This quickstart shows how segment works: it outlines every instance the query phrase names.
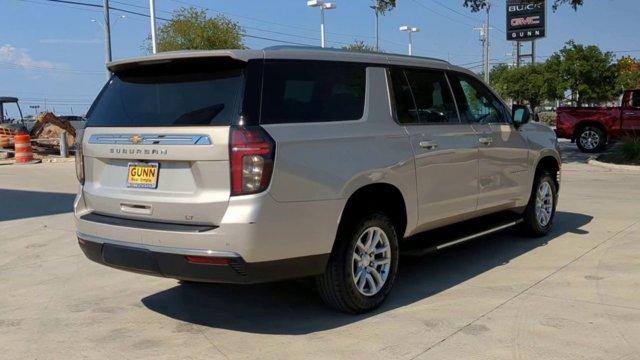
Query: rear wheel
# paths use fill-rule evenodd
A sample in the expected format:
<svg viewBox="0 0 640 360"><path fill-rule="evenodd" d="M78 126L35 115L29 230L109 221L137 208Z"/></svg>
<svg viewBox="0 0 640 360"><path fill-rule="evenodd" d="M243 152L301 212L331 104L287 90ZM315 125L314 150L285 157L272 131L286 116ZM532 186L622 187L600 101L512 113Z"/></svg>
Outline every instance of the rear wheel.
<svg viewBox="0 0 640 360"><path fill-rule="evenodd" d="M354 314L366 312L374 309L382 303L391 289L397 275L398 259L398 241L394 226L390 218L382 213L376 213L363 217L352 226L346 227L337 238L337 242L324 274L317 277L316 283L320 296L326 304L340 311Z"/></svg>
<svg viewBox="0 0 640 360"><path fill-rule="evenodd" d="M579 130L576 137L576 143L578 147L582 152L589 153L594 153L602 151L606 143L606 136L603 130L597 127L593 126L585 126Z"/></svg>
<svg viewBox="0 0 640 360"><path fill-rule="evenodd" d="M555 215L557 202L557 187L553 176L550 172L543 170L537 176L534 183L534 186L530 200L523 215L523 229L526 234L530 236L539 237L546 235L551 229Z"/></svg>

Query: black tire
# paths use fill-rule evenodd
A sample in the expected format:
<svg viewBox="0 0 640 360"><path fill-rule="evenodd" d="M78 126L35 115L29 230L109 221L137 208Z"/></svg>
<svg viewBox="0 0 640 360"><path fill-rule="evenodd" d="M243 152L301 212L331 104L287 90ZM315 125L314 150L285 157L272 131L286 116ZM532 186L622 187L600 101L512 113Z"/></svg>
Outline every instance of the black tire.
<svg viewBox="0 0 640 360"><path fill-rule="evenodd" d="M398 241L395 228L390 218L383 213L377 212L360 218L349 226L342 226L340 232L337 237L335 246L324 273L316 278L316 285L320 296L327 305L342 312L353 314L368 312L380 306L386 298L396 280L398 265ZM390 250L390 264L386 280L378 292L369 296L362 293L356 285L353 273L354 269L353 255L356 244L369 228L377 228L382 230L386 236Z"/></svg>
<svg viewBox="0 0 640 360"><path fill-rule="evenodd" d="M534 181L534 184L529 202L523 215L522 229L525 235L533 237L541 237L546 235L552 228L557 206L558 195L556 183L553 174L545 170L539 171ZM538 216L536 202L538 190L544 182L548 184L551 192L551 198L553 203L551 205L551 213L547 223L544 225Z"/></svg>
<svg viewBox="0 0 640 360"><path fill-rule="evenodd" d="M606 134L601 128L594 126L587 125L579 129L576 135L576 144L580 150L585 153L597 153L602 151L606 145Z"/></svg>

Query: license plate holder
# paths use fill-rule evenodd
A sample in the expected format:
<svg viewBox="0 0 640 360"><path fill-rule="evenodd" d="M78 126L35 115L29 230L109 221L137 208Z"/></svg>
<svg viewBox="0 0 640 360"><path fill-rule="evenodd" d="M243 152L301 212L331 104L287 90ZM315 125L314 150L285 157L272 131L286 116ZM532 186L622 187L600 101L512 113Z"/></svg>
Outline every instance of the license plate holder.
<svg viewBox="0 0 640 360"><path fill-rule="evenodd" d="M150 163L132 162L128 164L127 171L127 177L126 186L130 188L153 189L157 188L157 184L159 175L159 163Z"/></svg>

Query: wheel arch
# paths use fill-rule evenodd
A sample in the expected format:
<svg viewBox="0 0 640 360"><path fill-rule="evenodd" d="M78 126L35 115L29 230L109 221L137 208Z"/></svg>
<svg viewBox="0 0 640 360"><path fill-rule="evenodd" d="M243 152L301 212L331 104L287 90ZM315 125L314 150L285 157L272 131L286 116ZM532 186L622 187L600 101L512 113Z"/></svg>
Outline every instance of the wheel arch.
<svg viewBox="0 0 640 360"><path fill-rule="evenodd" d="M591 126L596 127L602 131L605 136L605 141L608 141L609 135L605 126L600 122L596 120L588 119L587 120L583 120L577 123L574 127L574 131L572 135L572 140L577 140L579 132L585 127L587 126Z"/></svg>
<svg viewBox="0 0 640 360"><path fill-rule="evenodd" d="M338 233L344 229L350 222L356 219L358 215L369 212L381 211L390 217L396 229L398 239L401 240L404 236L407 226L407 208L406 201L400 189L394 185L387 183L371 183L363 186L354 191L349 197L346 202L339 217L338 224Z"/></svg>
<svg viewBox="0 0 640 360"><path fill-rule="evenodd" d="M535 179L541 171L546 170L550 171L551 173L555 175L554 178L556 187L559 191L560 187L560 178L561 162L555 155L549 154L543 154L538 161L536 165L534 177Z"/></svg>

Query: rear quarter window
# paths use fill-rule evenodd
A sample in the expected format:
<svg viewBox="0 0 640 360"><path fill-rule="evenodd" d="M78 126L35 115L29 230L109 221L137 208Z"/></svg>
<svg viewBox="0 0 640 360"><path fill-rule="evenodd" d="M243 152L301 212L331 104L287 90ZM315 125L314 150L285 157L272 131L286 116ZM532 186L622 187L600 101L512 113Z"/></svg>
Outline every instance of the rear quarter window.
<svg viewBox="0 0 640 360"><path fill-rule="evenodd" d="M265 63L264 70L261 113L260 122L264 124L293 123L325 122L355 120L362 118L364 110L366 81L366 66L361 64L314 61L274 61Z"/></svg>

